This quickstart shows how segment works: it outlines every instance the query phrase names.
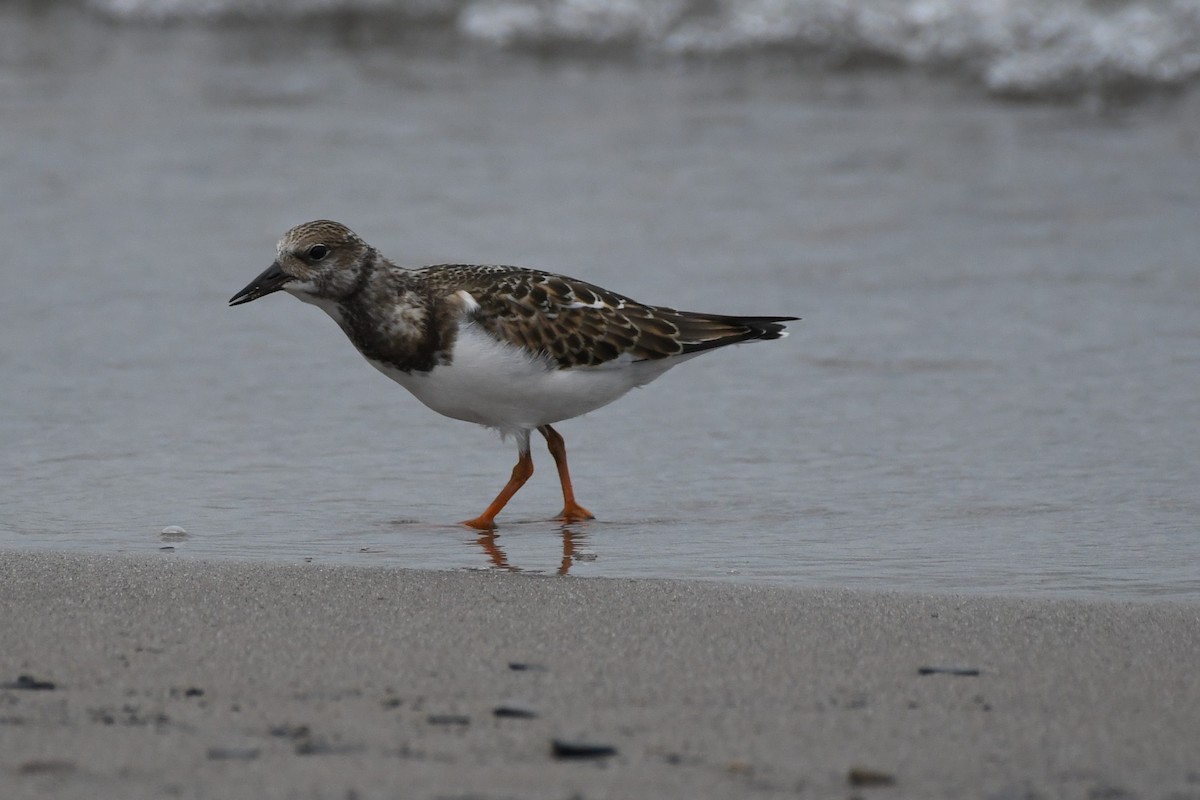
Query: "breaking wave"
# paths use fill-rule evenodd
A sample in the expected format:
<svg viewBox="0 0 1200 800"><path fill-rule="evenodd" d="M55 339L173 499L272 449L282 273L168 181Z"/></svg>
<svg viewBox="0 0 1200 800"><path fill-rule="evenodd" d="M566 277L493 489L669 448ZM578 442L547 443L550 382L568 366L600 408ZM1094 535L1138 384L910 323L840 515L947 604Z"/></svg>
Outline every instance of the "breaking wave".
<svg viewBox="0 0 1200 800"><path fill-rule="evenodd" d="M314 15L391 15L408 25L444 27L467 39L502 47L568 53L579 48L648 53L666 56L740 56L762 52L793 54L816 68L859 63L893 64L962 72L997 94L1034 96L1071 95L1115 89L1178 87L1195 83L1200 75L1200 0L892 0L886 4L871 0L80 0L108 17L127 20L297 19Z"/></svg>

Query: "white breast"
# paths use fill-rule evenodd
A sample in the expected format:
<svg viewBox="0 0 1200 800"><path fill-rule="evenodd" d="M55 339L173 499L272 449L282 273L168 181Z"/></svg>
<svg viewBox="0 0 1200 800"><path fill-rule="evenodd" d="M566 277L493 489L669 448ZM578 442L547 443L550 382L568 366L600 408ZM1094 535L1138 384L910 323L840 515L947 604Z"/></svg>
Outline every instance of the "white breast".
<svg viewBox="0 0 1200 800"><path fill-rule="evenodd" d="M579 416L614 401L633 388L653 380L680 360L676 359L636 362L621 360L597 367L558 369L546 359L533 357L522 349L500 342L476 324L466 322L460 326L450 365L436 366L430 373L403 373L383 363L370 361L376 368L406 388L428 407L448 417L481 424L507 432L531 428Z"/></svg>

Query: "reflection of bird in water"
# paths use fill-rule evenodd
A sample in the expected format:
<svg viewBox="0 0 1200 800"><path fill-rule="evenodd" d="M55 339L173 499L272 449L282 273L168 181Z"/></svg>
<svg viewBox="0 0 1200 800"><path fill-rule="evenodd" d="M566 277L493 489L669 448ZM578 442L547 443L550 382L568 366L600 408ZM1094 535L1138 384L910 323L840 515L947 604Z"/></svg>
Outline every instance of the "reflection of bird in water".
<svg viewBox="0 0 1200 800"><path fill-rule="evenodd" d="M506 554L497 541L498 536L494 530L483 531L475 541L484 551L494 568L512 572L523 572L522 568L510 564ZM562 552L562 560L555 574L562 575L567 575L576 558L577 546L585 542L585 534L573 530L568 526L564 526L561 530L563 547Z"/></svg>
<svg viewBox="0 0 1200 800"><path fill-rule="evenodd" d="M408 270L394 265L342 224L321 219L294 227L278 244L276 261L229 301L234 306L283 290L328 312L372 365L410 391L423 403L443 415L488 426L515 437L520 455L507 484L482 514L463 523L481 530L493 529L495 517L534 472L529 440L534 429L543 435L556 464L565 503L558 519L569 522L591 519L593 515L575 501L563 439L551 425L604 406L690 358L729 344L786 337L785 323L795 317L734 317L645 305L592 284L559 275L511 266L443 265Z"/></svg>

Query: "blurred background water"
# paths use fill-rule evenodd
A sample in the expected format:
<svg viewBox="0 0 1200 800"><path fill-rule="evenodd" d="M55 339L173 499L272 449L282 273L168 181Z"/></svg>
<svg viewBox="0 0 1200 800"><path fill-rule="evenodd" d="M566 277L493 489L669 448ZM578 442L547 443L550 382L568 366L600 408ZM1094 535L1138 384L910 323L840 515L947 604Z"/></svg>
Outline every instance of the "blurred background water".
<svg viewBox="0 0 1200 800"><path fill-rule="evenodd" d="M1200 2L1022 1L856 3L809 0L564 2L67 0L0 4L0 277L0 547L621 576L649 576L918 590L1200 600L1200 103ZM479 511L506 480L516 449L484 430L436 416L366 365L325 315L282 295L232 310L224 302L269 263L284 229L317 216L342 220L400 264L485 260L561 271L653 303L730 313L801 315L790 339L716 352L587 417L563 424L580 499L599 519L564 530L543 520L561 505L549 456L535 451L539 471L501 517L497 536L482 536L452 524Z"/></svg>

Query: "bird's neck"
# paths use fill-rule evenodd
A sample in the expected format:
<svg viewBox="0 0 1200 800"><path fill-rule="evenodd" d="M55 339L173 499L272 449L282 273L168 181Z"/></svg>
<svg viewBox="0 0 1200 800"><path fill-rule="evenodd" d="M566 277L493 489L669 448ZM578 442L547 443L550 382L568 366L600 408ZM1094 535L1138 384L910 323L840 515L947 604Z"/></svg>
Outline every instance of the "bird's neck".
<svg viewBox="0 0 1200 800"><path fill-rule="evenodd" d="M318 302L335 320L364 356L371 360L405 372L427 372L438 362L438 353L442 346L441 326L436 321L437 305L419 271L405 270L384 259L374 251L370 251L357 276L353 290L335 302Z"/></svg>

